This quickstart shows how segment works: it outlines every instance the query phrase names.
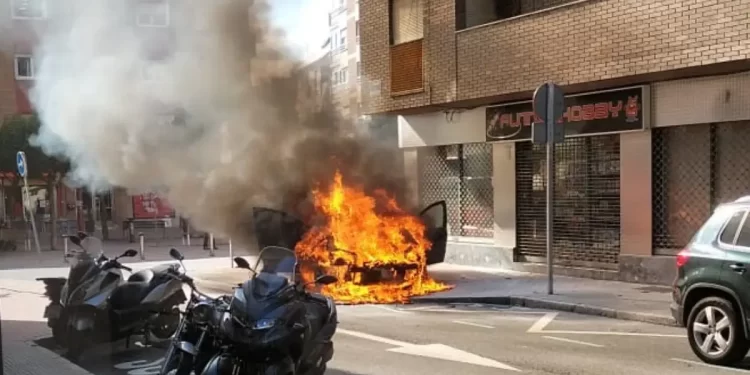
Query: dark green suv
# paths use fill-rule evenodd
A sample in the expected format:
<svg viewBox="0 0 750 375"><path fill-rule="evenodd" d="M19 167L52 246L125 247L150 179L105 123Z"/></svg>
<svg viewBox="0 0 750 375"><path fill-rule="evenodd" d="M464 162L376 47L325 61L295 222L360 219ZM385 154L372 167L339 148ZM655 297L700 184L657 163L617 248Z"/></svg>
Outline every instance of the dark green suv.
<svg viewBox="0 0 750 375"><path fill-rule="evenodd" d="M677 275L673 288L673 302L670 306L674 317L683 326L687 327L689 344L696 355L705 362L720 365L729 365L742 360L750 347L750 217L750 197L743 197L734 202L720 205L687 246L677 256Z"/></svg>

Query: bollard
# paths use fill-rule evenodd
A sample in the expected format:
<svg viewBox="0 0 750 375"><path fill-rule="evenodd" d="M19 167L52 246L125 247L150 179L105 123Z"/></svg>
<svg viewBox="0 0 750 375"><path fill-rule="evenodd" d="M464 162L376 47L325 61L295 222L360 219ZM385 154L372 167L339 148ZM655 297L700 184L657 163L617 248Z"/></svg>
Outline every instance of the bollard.
<svg viewBox="0 0 750 375"><path fill-rule="evenodd" d="M190 227L188 224L186 231L186 244L189 248L191 245L191 238L190 231Z"/></svg>
<svg viewBox="0 0 750 375"><path fill-rule="evenodd" d="M135 239L134 224L132 220L128 222L128 234L129 242L131 243L135 242Z"/></svg>
<svg viewBox="0 0 750 375"><path fill-rule="evenodd" d="M209 236L209 240L210 256L213 257L215 256L215 252L214 248L215 246L214 237L213 233L210 233Z"/></svg>
<svg viewBox="0 0 750 375"><path fill-rule="evenodd" d="M144 235L143 233L139 233L140 251L140 256L141 260L145 260L145 250Z"/></svg>
<svg viewBox="0 0 750 375"><path fill-rule="evenodd" d="M234 268L233 255L233 250L231 237L228 241L229 254L230 264L230 268Z"/></svg>
<svg viewBox="0 0 750 375"><path fill-rule="evenodd" d="M63 235L64 246L63 259L65 263L69 263L68 259L69 247L69 239L67 235Z"/></svg>
<svg viewBox="0 0 750 375"><path fill-rule="evenodd" d="M183 234L181 238L182 238L182 244L183 246L186 245L186 239L187 235L185 234Z"/></svg>

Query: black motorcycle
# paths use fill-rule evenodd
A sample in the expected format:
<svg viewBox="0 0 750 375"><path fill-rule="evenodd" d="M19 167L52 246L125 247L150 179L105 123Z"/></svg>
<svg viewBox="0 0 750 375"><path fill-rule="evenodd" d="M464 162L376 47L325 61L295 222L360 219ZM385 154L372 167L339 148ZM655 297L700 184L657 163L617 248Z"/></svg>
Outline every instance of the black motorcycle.
<svg viewBox="0 0 750 375"><path fill-rule="evenodd" d="M91 239L84 234L69 237L70 241L82 250L75 257L67 278L39 278L44 284L50 304L46 307L44 315L57 343L66 349L66 356L77 361L85 349L97 342L109 342L125 339L129 342L132 335L143 335L147 344L169 341L174 333L179 320L179 311L176 307L186 301L181 282L167 275L171 272L176 272L178 265L163 265L133 273L125 282L121 270L133 271L119 262L119 258L136 256L138 251L130 249L117 257L109 259L102 253L95 259L84 244Z"/></svg>
<svg viewBox="0 0 750 375"><path fill-rule="evenodd" d="M171 344L168 349L159 375L189 375L193 373L199 374L209 361L220 349L219 331L222 314L228 311L230 297L226 295L213 298L199 291L196 287L193 279L186 274L184 265L183 272L173 274L174 277L190 287L191 295ZM182 263L184 257L177 249L170 249L170 256Z"/></svg>
<svg viewBox="0 0 750 375"><path fill-rule="evenodd" d="M238 267L253 271L253 277L234 290L229 307L229 311L223 314L220 327L221 348L202 371L202 375L236 374L259 375L322 375L334 353L332 339L337 327L337 312L333 299L306 290L308 286L297 281L297 259L293 251L283 247L269 246L261 251L256 265L253 269L244 258L233 259ZM314 280L319 286L337 282L336 276L324 275Z"/></svg>

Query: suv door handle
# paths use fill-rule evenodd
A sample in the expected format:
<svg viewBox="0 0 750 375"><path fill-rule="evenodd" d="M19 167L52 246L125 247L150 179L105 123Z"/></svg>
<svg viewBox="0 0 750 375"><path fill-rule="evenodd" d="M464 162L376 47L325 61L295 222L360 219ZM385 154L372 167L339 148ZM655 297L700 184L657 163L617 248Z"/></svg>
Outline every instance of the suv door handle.
<svg viewBox="0 0 750 375"><path fill-rule="evenodd" d="M735 263L737 264L732 264L728 267L731 269L736 272L740 273L744 273L746 270L746 268L744 264Z"/></svg>

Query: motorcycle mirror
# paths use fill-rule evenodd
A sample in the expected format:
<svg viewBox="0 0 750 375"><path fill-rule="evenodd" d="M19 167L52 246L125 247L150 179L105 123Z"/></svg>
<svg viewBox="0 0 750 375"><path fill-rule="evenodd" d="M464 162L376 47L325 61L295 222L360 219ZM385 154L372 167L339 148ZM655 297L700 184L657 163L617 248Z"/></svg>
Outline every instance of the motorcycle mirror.
<svg viewBox="0 0 750 375"><path fill-rule="evenodd" d="M318 284L323 285L327 285L335 283L338 281L338 277L331 275L322 275L315 279L315 283Z"/></svg>
<svg viewBox="0 0 750 375"><path fill-rule="evenodd" d="M171 248L169 252L169 254L172 258L181 262L184 260L184 256L176 249L175 248Z"/></svg>
<svg viewBox="0 0 750 375"><path fill-rule="evenodd" d="M120 256L123 257L135 257L138 253L138 251L134 249L128 249Z"/></svg>
<svg viewBox="0 0 750 375"><path fill-rule="evenodd" d="M81 240L79 237L75 236L67 236L67 237L74 245L81 246Z"/></svg>
<svg viewBox="0 0 750 375"><path fill-rule="evenodd" d="M249 269L247 270L252 270L249 265L248 261L241 257L236 257L235 256L234 261L238 268Z"/></svg>

